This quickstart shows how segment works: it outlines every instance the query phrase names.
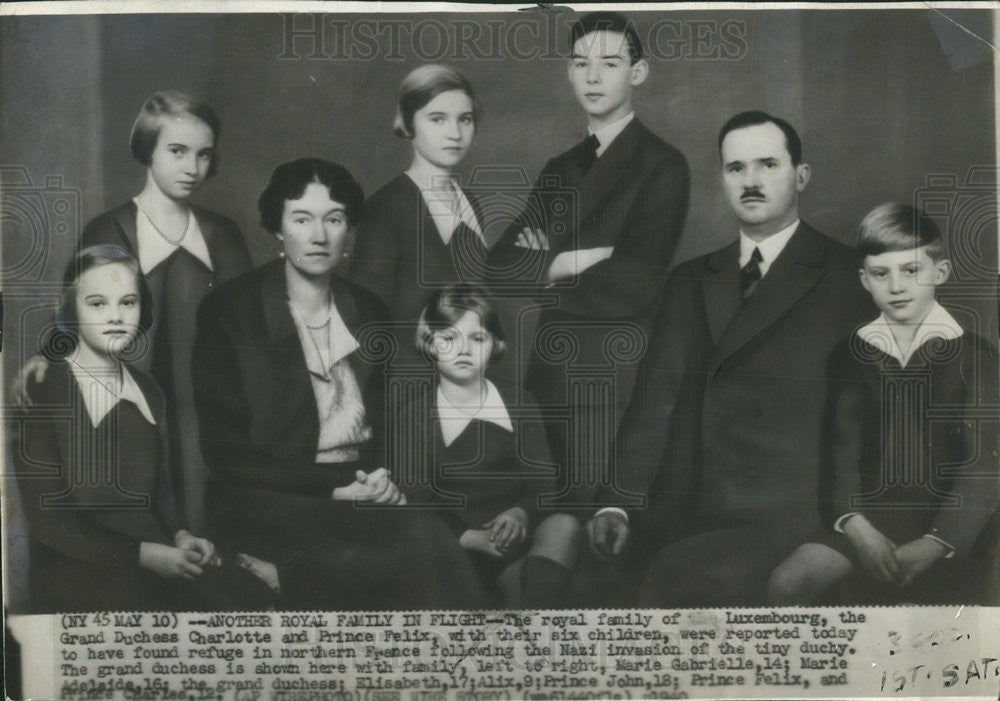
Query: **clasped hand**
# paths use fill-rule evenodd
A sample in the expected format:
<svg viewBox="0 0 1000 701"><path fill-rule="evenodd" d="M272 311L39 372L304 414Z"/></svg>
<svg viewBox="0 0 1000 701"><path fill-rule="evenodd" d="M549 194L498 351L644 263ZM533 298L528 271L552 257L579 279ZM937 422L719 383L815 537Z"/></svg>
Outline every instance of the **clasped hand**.
<svg viewBox="0 0 1000 701"><path fill-rule="evenodd" d="M936 561L947 554L947 547L930 538L921 537L899 546L873 526L860 514L851 517L843 526L843 530L855 548L864 569L878 581L884 584L909 585L915 580Z"/></svg>
<svg viewBox="0 0 1000 701"><path fill-rule="evenodd" d="M356 480L346 487L338 487L333 490L332 499L340 501L354 501L393 505L406 505L406 497L390 479L388 471L381 467L370 473L358 469L356 473Z"/></svg>

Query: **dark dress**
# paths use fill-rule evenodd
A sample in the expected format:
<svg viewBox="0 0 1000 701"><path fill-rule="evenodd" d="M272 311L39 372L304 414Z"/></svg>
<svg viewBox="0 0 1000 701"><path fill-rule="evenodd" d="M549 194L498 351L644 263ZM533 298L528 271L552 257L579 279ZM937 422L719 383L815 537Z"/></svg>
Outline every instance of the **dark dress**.
<svg viewBox="0 0 1000 701"><path fill-rule="evenodd" d="M201 299L215 286L249 271L252 267L249 253L240 230L233 221L212 211L191 206L207 246L214 268L210 270L197 258L182 248L144 275L153 295L155 323L149 336L152 351L136 359L136 366L151 373L167 397L167 432L171 439L170 453L175 483L180 487L185 504L184 512L193 526L200 527L203 520L202 495L206 475L197 437L197 424L190 371L195 329L195 314ZM138 255L138 243L136 230L137 206L131 201L98 216L85 226L81 239L81 247L103 244L117 244Z"/></svg>
<svg viewBox="0 0 1000 701"><path fill-rule="evenodd" d="M372 470L382 464L385 347L380 345L379 322L385 320L385 309L373 295L335 276L330 283L338 313L361 347L347 357L363 396L374 438L364 446L359 463L315 463L320 428L317 405L299 336L288 305L284 262L279 259L219 288L207 296L199 311L198 332L193 370L203 452L212 472L208 492L209 532L224 551L243 552L277 564L281 586L280 607L291 609L476 608L484 601L470 565L440 519L425 510L397 507L366 507L332 499L332 489L352 483L355 469Z"/></svg>
<svg viewBox="0 0 1000 701"><path fill-rule="evenodd" d="M33 612L117 610L154 610L172 608L177 604L168 582L139 566L140 542L172 544L174 534L184 526L175 506L174 493L165 461L164 404L162 393L148 376L132 368L132 373L158 423L152 426L131 401L119 401L94 429L78 385L65 362L55 362L48 368L44 382L27 387L33 404L25 409L26 417L12 453L30 534L29 588Z"/></svg>
<svg viewBox="0 0 1000 701"><path fill-rule="evenodd" d="M556 495L555 467L549 451L542 418L534 398L525 390L498 380L495 385L506 406L514 431L509 431L491 421L473 418L450 445L445 445L436 405L437 387L429 387L425 395L407 405L397 416L414 422L407 428L416 441L401 441L392 444L395 449L389 463L399 472L404 464L422 477L405 493L412 504L425 503L434 504L448 514L457 534L469 529L478 529L504 511L517 506L523 508L529 516L529 531L552 512L544 497Z"/></svg>
<svg viewBox="0 0 1000 701"><path fill-rule="evenodd" d="M830 526L845 513L860 513L899 546L931 532L955 549L955 558L941 559L907 591L894 593L908 601L945 604L978 603L988 563L977 548L984 547L984 528L1000 504L1000 472L996 455L997 420L987 412L998 405L998 355L982 338L967 332L953 340L935 339L922 344L904 368L897 359L855 336L835 351L830 363L832 395L825 436L826 477L824 492L833 497L824 519ZM844 535L834 534L834 544L852 560L855 553Z"/></svg>
<svg viewBox="0 0 1000 701"><path fill-rule="evenodd" d="M474 246L461 247L460 242L474 240L468 237L453 235L448 245L443 242L419 188L404 172L389 182L371 196L366 202L351 260L351 279L357 284L377 296L384 304L394 325L394 333L399 349L393 366L417 364L426 367L414 345L416 322L427 301L435 290L453 282L482 280L482 258L486 255L483 248L477 257ZM466 196L481 223L477 200L467 191Z"/></svg>
<svg viewBox="0 0 1000 701"><path fill-rule="evenodd" d="M494 381L515 430L511 431L488 420L473 418L450 445L445 445L436 401L438 388L430 386L392 414L396 422L389 429L397 440L390 440L391 451L390 463L405 483L401 486L412 505L432 505L450 527L456 541L466 529L477 530L508 509L519 506L528 513L528 534L546 517L556 512L552 500L556 496L558 484L540 410L531 394L511 383ZM524 551L516 549L501 561L479 553L468 552L486 587L491 590L504 567Z"/></svg>

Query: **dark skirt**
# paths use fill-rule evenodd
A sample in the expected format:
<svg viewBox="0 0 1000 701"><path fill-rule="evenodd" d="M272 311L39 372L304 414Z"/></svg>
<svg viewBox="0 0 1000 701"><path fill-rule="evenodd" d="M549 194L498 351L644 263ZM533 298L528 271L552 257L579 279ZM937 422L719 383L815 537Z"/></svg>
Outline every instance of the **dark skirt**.
<svg viewBox="0 0 1000 701"><path fill-rule="evenodd" d="M428 609L434 608L469 609L489 607L489 601L470 559L438 515L426 509L395 506L372 506L332 500L329 484L310 491L283 491L230 481L224 484L212 482L208 514L210 532L226 556L244 553L277 565L280 583L279 609L297 610Z"/></svg>

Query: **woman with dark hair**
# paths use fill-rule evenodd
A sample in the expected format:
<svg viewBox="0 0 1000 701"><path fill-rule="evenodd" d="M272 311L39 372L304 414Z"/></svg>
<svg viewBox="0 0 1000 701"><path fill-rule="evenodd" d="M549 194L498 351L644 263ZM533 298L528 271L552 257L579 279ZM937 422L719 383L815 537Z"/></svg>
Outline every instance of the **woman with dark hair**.
<svg viewBox="0 0 1000 701"><path fill-rule="evenodd" d="M152 379L125 361L139 353L152 322L151 294L140 272L138 260L120 246L102 245L83 249L68 265L55 331L49 336L45 351L51 362L42 383L29 382L27 389L33 401L12 452L30 535L29 588L33 612L226 608L225 601L208 593L235 575L234 592L256 583L235 567L221 567L212 542L190 534L175 506L174 492L165 456L164 397ZM232 602L236 608L268 602L265 589L265 597L255 600L252 596Z"/></svg>
<svg viewBox="0 0 1000 701"><path fill-rule="evenodd" d="M363 190L342 166L311 157L279 165L259 200L261 224L283 244L283 257L211 292L200 307L193 369L202 448L211 471L208 499L209 530L224 551L238 553L242 562L277 592L281 608L315 609L465 607L478 604L475 576L458 547L450 546L442 523L430 512L400 508L407 502L382 465L383 359L379 357L379 322L386 320L386 310L375 296L333 274L350 230L362 212Z"/></svg>
<svg viewBox="0 0 1000 701"><path fill-rule="evenodd" d="M135 121L130 138L131 153L146 169L145 186L135 198L96 217L84 227L80 247L109 243L123 247L138 260L141 273L152 292L157 323L149 337L150 351L134 360L139 367L151 373L166 393L171 465L179 466L175 478L180 484L188 520L195 526L202 526L205 471L197 440L197 427L190 373L195 311L202 298L213 286L251 270L251 260L239 228L228 218L190 203L190 196L218 170L220 121L210 106L186 94L170 90L155 93L147 99ZM45 359L38 357L29 360L21 379L32 373L39 382L44 377Z"/></svg>
<svg viewBox="0 0 1000 701"><path fill-rule="evenodd" d="M483 278L482 266L487 251L476 200L458 185L454 171L470 148L481 113L471 83L464 75L448 67L433 64L418 67L407 75L400 88L393 133L411 142L413 154L410 167L375 193L366 203L359 236L351 257L352 280L377 295L385 303L393 320L411 324L398 326L397 342L406 362L420 362L411 342L417 320L432 291L448 283Z"/></svg>

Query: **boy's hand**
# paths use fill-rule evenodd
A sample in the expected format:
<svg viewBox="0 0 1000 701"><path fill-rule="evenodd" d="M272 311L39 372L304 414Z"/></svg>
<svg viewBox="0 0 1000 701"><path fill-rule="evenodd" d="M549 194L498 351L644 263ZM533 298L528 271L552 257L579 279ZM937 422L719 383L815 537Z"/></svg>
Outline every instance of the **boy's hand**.
<svg viewBox="0 0 1000 701"><path fill-rule="evenodd" d="M895 556L901 568L900 584L905 586L910 584L939 559L945 556L949 551L947 547L932 538L922 537L900 546L895 550Z"/></svg>
<svg viewBox="0 0 1000 701"><path fill-rule="evenodd" d="M622 514L611 511L606 511L594 516L586 525L592 550L602 559L607 559L618 557L624 550L629 534L629 528L627 520Z"/></svg>
<svg viewBox="0 0 1000 701"><path fill-rule="evenodd" d="M217 566L220 564L220 558L216 555L214 544L210 541L206 539L197 537L185 530L180 530L175 535L175 547L187 551L197 554L199 558L195 563L202 566L206 565Z"/></svg>
<svg viewBox="0 0 1000 701"><path fill-rule="evenodd" d="M532 229L528 227L524 227L518 236L515 246L535 250L549 250L550 246L548 237L545 232L539 229Z"/></svg>
<svg viewBox="0 0 1000 701"><path fill-rule="evenodd" d="M883 584L896 583L901 583L902 572L895 553L896 547L893 542L868 522L861 514L853 516L844 524L843 529L857 552L864 568L878 581Z"/></svg>
<svg viewBox="0 0 1000 701"><path fill-rule="evenodd" d="M514 507L502 513L482 527L490 532L490 540L499 552L505 552L518 540L523 542L527 535L528 515L521 507Z"/></svg>
<svg viewBox="0 0 1000 701"><path fill-rule="evenodd" d="M203 571L196 563L199 558L198 553L162 544L149 542L141 542L139 561L141 566L165 578L182 578L192 580L201 575Z"/></svg>
<svg viewBox="0 0 1000 701"><path fill-rule="evenodd" d="M31 406L33 403L27 391L28 379L33 378L36 384L43 382L49 365L48 361L43 356L37 355L30 358L15 376L11 384L10 397L13 404L21 406Z"/></svg>

